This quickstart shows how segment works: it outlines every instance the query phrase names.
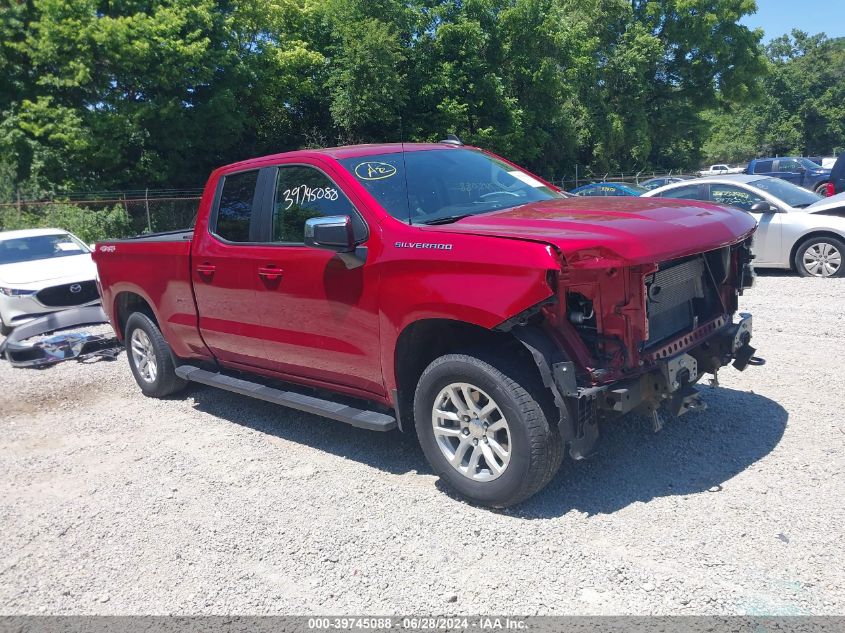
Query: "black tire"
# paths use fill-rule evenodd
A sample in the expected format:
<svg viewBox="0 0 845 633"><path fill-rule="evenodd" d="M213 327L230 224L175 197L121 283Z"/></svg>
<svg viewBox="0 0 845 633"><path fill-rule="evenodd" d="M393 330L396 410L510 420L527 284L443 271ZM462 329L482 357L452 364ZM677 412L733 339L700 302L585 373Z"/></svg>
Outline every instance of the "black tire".
<svg viewBox="0 0 845 633"><path fill-rule="evenodd" d="M13 328L6 325L1 320L0 322L0 335L4 336L8 336L13 330Z"/></svg>
<svg viewBox="0 0 845 633"><path fill-rule="evenodd" d="M551 403L551 394L547 393L531 367L480 353L445 355L432 362L423 373L416 389L414 405L416 432L423 450L432 468L450 488L473 503L499 508L512 506L532 496L548 484L559 470L563 454L563 447L557 428L556 408ZM491 481L477 481L461 473L451 465L435 437L432 421L432 410L441 391L451 383L470 383L490 396L507 420L510 434L509 462L501 474Z"/></svg>
<svg viewBox="0 0 845 633"><path fill-rule="evenodd" d="M128 318L125 329L125 344L130 367L137 383L144 394L150 397L163 398L182 389L187 385L187 381L176 375L174 359L169 346L165 340L156 324L146 314L135 312ZM154 379L150 380L144 377L136 362L132 347L134 334L138 330L142 331L149 341L154 355L156 368Z"/></svg>
<svg viewBox="0 0 845 633"><path fill-rule="evenodd" d="M814 190L818 195L825 196L827 195L827 181L816 186Z"/></svg>
<svg viewBox="0 0 845 633"><path fill-rule="evenodd" d="M845 276L845 241L833 237L823 236L816 236L808 239L801 243L796 250L794 255L793 264L798 274L804 277L841 277ZM833 248L838 255L838 269L832 274L823 275L815 274L805 266L804 259L805 253L810 249L818 245L823 248L825 244Z"/></svg>

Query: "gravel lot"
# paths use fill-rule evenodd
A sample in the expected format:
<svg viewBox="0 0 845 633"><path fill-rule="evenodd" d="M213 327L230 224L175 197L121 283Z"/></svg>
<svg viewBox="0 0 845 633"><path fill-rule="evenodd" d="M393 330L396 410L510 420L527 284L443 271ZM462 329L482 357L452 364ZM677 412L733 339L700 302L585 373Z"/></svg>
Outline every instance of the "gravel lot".
<svg viewBox="0 0 845 633"><path fill-rule="evenodd" d="M656 436L645 419L629 418L606 437L597 456L586 462L568 463L545 492L504 514L472 507L445 494L417 448L394 433L375 434L200 386L166 402L143 398L122 355L116 362L68 363L42 371L14 369L0 362L0 528L0 607L5 614L374 614L440 613L591 614L845 614L845 449L843 358L845 354L845 280L802 279L786 274L762 275L741 302L755 317L755 344L769 364L743 372L722 371L720 388L703 390L710 410L673 420Z"/></svg>

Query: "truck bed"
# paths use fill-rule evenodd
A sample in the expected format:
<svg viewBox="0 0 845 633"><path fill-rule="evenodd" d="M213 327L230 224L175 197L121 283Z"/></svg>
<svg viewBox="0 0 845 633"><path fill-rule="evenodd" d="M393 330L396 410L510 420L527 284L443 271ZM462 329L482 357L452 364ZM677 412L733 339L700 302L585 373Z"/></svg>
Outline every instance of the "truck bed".
<svg viewBox="0 0 845 633"><path fill-rule="evenodd" d="M98 266L103 305L119 338L123 338L121 306L122 294L129 293L143 298L154 314L160 328L178 356L185 358L203 358L209 355L199 336L197 311L191 286L191 252L193 229L179 231L171 231L97 243L93 257Z"/></svg>

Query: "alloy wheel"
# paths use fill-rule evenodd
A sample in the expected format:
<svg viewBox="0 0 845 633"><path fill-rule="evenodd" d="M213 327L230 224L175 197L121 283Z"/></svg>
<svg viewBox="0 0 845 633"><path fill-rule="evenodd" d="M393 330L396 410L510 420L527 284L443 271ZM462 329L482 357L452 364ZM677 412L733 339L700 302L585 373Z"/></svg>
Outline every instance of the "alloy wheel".
<svg viewBox="0 0 845 633"><path fill-rule="evenodd" d="M469 383L450 383L439 392L432 410L432 422L434 435L438 446L450 465L464 476L475 481L484 482L495 480L507 470L512 450L511 435L507 420L497 403L484 391Z"/></svg>
<svg viewBox="0 0 845 633"><path fill-rule="evenodd" d="M131 351L134 364L139 374L145 382L152 383L156 380L157 374L157 364L155 352L151 341L148 334L139 328L134 330L131 336Z"/></svg>

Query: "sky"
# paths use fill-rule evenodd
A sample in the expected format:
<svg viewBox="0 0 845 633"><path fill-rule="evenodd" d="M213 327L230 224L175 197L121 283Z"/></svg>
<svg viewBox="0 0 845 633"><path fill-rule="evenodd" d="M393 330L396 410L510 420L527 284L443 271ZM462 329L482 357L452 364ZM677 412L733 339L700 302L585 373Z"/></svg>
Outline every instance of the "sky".
<svg viewBox="0 0 845 633"><path fill-rule="evenodd" d="M757 13L747 16L740 21L751 28L761 27L765 32L763 39L765 43L796 28L812 34L823 32L830 37L845 37L845 0L757 0L758 9Z"/></svg>

